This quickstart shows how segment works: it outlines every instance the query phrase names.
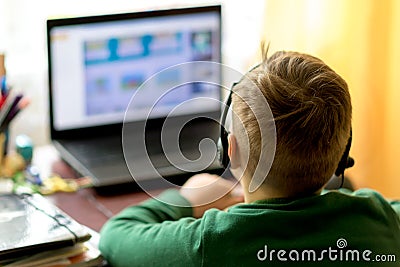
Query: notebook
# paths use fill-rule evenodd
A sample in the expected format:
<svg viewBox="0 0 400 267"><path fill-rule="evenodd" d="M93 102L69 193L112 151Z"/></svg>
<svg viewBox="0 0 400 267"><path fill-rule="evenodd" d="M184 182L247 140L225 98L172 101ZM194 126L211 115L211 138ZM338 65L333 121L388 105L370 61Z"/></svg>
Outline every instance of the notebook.
<svg viewBox="0 0 400 267"><path fill-rule="evenodd" d="M218 85L221 75L218 68L210 68L205 62L221 62L221 6L203 6L162 10L47 20L47 33L49 80L49 115L51 140L64 160L82 175L92 177L95 188L129 182L141 180L149 180L161 177L220 168L217 160L215 147L209 146L200 151L198 142L206 137L216 143L218 136L218 121L220 114L221 89ZM177 137L176 131L182 121L188 122ZM173 67L180 63L199 61L203 63ZM163 145L175 144L178 137L178 145L165 149ZM180 163L181 153L190 161ZM197 160L202 153L207 162ZM136 149L143 144L145 139L146 149ZM148 156L152 166L143 162ZM129 130L128 134L123 132L124 127ZM215 84L202 82L213 80ZM193 100L193 104L182 105ZM165 126L168 117L169 126Z"/></svg>
<svg viewBox="0 0 400 267"><path fill-rule="evenodd" d="M0 266L7 267L66 267L64 266L73 267L95 267L108 266L107 262L101 254L98 248L98 245L100 237L99 233L87 228L91 236L90 240L69 246L53 249L31 254L29 252L21 256L13 257L15 258L0 259Z"/></svg>
<svg viewBox="0 0 400 267"><path fill-rule="evenodd" d="M15 194L5 194L0 196L0 259L5 260L58 248L66 247L89 240L91 236L87 228L81 225L69 216L58 209L42 196L36 194L32 195L26 194L19 195Z"/></svg>

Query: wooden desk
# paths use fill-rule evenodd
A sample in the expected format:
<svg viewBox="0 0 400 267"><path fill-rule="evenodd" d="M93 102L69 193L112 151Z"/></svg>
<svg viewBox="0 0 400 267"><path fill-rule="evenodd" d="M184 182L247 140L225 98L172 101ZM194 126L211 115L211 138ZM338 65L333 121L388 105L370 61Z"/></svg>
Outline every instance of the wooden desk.
<svg viewBox="0 0 400 267"><path fill-rule="evenodd" d="M144 192L140 191L107 196L100 195L92 188L86 188L74 193L68 193L60 192L46 197L53 202L53 203L80 223L87 226L96 231L99 231L103 225L109 218L128 206L137 204L150 197ZM60 158L56 150L51 145L35 148L33 159L33 164L39 167L43 177L47 177L53 173L55 173L65 178L71 178L76 177L76 173L66 164ZM153 190L152 193L156 194L161 193L164 189Z"/></svg>
<svg viewBox="0 0 400 267"><path fill-rule="evenodd" d="M60 192L46 197L53 202L53 203L80 223L87 226L96 231L99 231L103 225L111 216L116 214L126 207L135 204L137 204L149 198L147 194L143 192L125 193L120 195L110 196L101 196L96 193L95 190L91 188L86 189L82 189L75 193L66 193ZM159 193L163 190L158 190L159 192L155 191L155 193Z"/></svg>

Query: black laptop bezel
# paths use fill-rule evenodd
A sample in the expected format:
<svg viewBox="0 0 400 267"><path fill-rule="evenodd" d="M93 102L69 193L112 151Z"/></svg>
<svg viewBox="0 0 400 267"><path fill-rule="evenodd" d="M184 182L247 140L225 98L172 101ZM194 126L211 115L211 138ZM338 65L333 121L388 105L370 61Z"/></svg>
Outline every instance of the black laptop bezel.
<svg viewBox="0 0 400 267"><path fill-rule="evenodd" d="M55 129L54 125L53 100L52 72L51 51L51 30L55 27L71 25L87 24L108 21L114 21L131 20L152 17L159 17L176 15L192 14L210 12L216 12L219 17L219 42L218 61L221 62L221 44L222 30L221 5L211 5L207 6L203 6L157 10L135 12L78 17L55 19L49 19L46 21L47 33L47 48L48 70L48 93L50 134L51 140L71 140L89 138L95 136L97 137L113 135L121 133L122 129L123 123L117 123L105 125L80 128L76 129L60 130ZM155 118L147 121L146 126L148 128L160 128L166 118ZM220 115L220 110L208 112L198 114L198 117L209 117L218 120ZM221 99L221 89L219 92L219 99ZM131 122L140 124L144 122Z"/></svg>

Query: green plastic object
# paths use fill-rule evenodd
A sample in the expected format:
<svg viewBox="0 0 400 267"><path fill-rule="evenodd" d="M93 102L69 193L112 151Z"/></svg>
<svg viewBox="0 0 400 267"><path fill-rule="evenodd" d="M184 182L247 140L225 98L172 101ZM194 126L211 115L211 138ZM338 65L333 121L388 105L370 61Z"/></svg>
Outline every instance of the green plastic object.
<svg viewBox="0 0 400 267"><path fill-rule="evenodd" d="M28 164L31 163L33 155L33 144L31 139L29 136L21 134L21 135L16 136L15 142L17 154L18 152L24 159Z"/></svg>

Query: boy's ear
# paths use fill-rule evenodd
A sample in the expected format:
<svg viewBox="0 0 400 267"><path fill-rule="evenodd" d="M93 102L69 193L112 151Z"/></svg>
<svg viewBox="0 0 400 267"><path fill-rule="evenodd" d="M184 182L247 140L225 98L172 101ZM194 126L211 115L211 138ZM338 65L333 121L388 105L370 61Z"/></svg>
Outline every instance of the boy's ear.
<svg viewBox="0 0 400 267"><path fill-rule="evenodd" d="M228 137L228 155L230 159L231 168L235 169L236 168L240 166L238 149L236 137L232 134L229 134Z"/></svg>

